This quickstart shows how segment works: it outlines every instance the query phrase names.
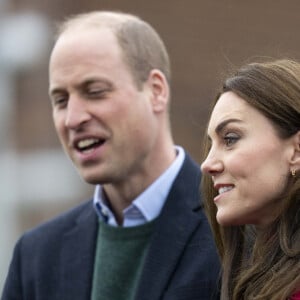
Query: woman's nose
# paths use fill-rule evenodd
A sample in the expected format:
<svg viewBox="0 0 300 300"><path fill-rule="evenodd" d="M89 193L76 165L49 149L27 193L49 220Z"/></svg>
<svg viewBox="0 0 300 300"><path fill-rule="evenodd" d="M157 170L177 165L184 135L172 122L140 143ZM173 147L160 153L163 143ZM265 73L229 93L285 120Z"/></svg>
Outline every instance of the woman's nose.
<svg viewBox="0 0 300 300"><path fill-rule="evenodd" d="M202 162L201 167L202 172L206 174L213 175L214 175L223 171L224 168L223 163L220 158L217 157L216 154L217 153L209 152L205 160Z"/></svg>

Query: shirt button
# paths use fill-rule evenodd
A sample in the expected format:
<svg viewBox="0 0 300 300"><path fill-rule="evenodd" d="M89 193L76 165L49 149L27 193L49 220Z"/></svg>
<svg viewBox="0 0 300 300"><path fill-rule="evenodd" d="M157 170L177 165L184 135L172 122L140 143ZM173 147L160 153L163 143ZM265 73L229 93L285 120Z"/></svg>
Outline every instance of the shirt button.
<svg viewBox="0 0 300 300"><path fill-rule="evenodd" d="M102 211L101 209L103 215L105 216L109 216L107 215L109 214L107 209L103 208L102 207Z"/></svg>

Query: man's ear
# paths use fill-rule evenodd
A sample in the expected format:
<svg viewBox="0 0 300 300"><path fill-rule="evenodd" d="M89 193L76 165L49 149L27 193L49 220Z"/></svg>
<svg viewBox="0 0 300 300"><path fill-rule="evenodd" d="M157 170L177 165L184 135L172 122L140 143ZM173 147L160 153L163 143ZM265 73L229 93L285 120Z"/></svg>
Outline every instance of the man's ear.
<svg viewBox="0 0 300 300"><path fill-rule="evenodd" d="M170 90L169 85L165 76L161 71L157 69L154 69L150 71L148 79L148 83L151 91L151 100L154 113L155 112L161 112L165 110L167 110L170 94Z"/></svg>
<svg viewBox="0 0 300 300"><path fill-rule="evenodd" d="M295 170L296 171L300 171L300 130L292 137L292 141L294 148L293 146L293 151L292 155L290 159L291 169Z"/></svg>

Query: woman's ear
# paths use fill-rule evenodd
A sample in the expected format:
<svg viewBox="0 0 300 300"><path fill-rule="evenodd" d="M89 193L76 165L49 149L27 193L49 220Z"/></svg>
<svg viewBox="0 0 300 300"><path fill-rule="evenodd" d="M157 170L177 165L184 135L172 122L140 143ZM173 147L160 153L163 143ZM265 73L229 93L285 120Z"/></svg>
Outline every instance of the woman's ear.
<svg viewBox="0 0 300 300"><path fill-rule="evenodd" d="M152 100L151 98L153 110L155 112L160 112L166 110L168 107L169 100L170 94L170 90L169 85L165 76L161 71L157 69L153 69L149 74L148 83L151 90L152 96Z"/></svg>
<svg viewBox="0 0 300 300"><path fill-rule="evenodd" d="M300 129L292 138L292 142L294 147L293 148L293 154L290 159L291 169L296 171L300 171Z"/></svg>

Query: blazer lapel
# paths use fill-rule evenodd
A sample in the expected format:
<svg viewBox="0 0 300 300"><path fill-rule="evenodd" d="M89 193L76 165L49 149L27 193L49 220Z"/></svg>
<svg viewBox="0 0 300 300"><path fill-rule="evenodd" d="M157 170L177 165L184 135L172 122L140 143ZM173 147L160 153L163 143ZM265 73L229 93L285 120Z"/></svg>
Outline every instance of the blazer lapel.
<svg viewBox="0 0 300 300"><path fill-rule="evenodd" d="M61 285L62 295L61 299L67 300L70 299L90 299L92 284L93 268L98 224L96 215L91 204L82 212L73 228L65 234L64 246L61 253L61 264L62 268L61 273Z"/></svg>
<svg viewBox="0 0 300 300"><path fill-rule="evenodd" d="M168 283L185 248L191 235L200 223L201 219L196 211L200 206L199 193L198 188L200 180L200 174L199 167L195 167L195 164L191 165L191 161L188 157L183 167L174 183L157 223L157 227L149 247L148 254L145 261L135 300L141 299L146 300L161 299L164 291L167 287Z"/></svg>

